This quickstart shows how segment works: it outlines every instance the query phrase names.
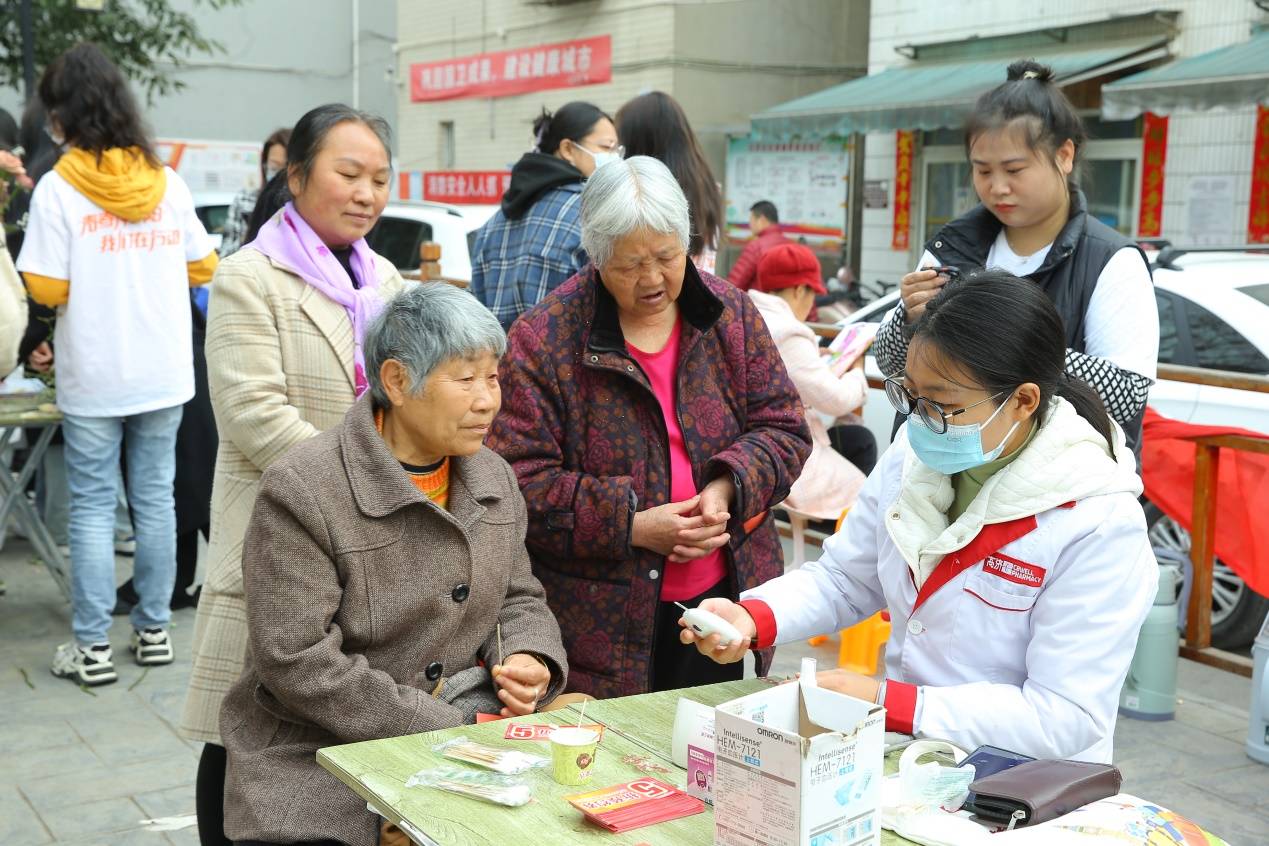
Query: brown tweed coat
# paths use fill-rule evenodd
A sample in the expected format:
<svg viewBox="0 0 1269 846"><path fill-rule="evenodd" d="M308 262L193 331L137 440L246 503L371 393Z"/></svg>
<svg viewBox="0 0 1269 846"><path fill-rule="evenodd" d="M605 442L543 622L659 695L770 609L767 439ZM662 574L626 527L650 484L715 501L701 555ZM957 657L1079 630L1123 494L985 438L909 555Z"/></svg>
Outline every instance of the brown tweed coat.
<svg viewBox="0 0 1269 846"><path fill-rule="evenodd" d="M448 728L464 723L462 712L431 695L440 680L478 665L498 663L495 624L501 623L504 653L529 652L541 656L553 672L547 702L563 689L567 664L560 634L525 550L526 508L511 467L489 449L451 460L449 510L440 509L415 488L376 430L369 395L350 408L343 424L293 449L265 472L244 544L243 563L250 645L245 672L224 701L220 728L228 754L224 830L233 841L300 842L330 838L355 846L375 846L380 822L358 795L320 768L314 757L319 747Z"/></svg>
<svg viewBox="0 0 1269 846"><path fill-rule="evenodd" d="M289 448L338 424L354 400L353 335L346 311L291 272L254 249L243 248L221 262L211 284L206 350L210 393L220 437L213 487L207 569L193 634L191 678L179 728L188 739L219 744L218 715L223 697L241 673L247 638L241 571L242 545L261 473ZM403 288L401 277L386 259L376 257L380 290L386 300Z"/></svg>

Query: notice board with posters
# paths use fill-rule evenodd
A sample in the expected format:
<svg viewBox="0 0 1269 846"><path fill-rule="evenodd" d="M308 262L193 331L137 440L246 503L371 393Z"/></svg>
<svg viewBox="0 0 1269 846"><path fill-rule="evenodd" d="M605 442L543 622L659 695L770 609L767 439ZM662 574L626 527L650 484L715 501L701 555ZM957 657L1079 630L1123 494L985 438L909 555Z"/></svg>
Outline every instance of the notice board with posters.
<svg viewBox="0 0 1269 846"><path fill-rule="evenodd" d="M729 239L742 240L749 238L748 226L749 208L761 199L775 203L783 230L794 239L804 238L808 244L823 250L839 249L844 239L850 162L850 151L846 141L784 144L757 144L746 138L730 138L726 166L725 202Z"/></svg>

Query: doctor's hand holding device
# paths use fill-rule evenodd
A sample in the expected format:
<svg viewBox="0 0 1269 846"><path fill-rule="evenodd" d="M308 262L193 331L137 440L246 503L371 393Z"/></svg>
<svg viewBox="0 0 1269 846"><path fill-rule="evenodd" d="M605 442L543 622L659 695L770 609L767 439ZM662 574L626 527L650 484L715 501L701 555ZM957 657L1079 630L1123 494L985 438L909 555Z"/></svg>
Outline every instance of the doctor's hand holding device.
<svg viewBox="0 0 1269 846"><path fill-rule="evenodd" d="M892 615L884 680L838 669L819 673L818 686L886 705L887 730L947 740L966 750L991 745L1035 757L1110 762L1119 696L1145 615L1155 599L1158 568L1145 531L1135 459L1100 398L1086 383L1064 372L1069 344L1062 318L1041 285L990 269L947 281L914 324L903 371L886 379L887 398L907 421L863 487L841 530L824 542L821 558L741 593L738 602L712 597L684 614L679 638L719 664L740 661L745 652L848 628L884 609ZM1043 148L1016 154L1036 158L1035 169L1050 167Z"/></svg>

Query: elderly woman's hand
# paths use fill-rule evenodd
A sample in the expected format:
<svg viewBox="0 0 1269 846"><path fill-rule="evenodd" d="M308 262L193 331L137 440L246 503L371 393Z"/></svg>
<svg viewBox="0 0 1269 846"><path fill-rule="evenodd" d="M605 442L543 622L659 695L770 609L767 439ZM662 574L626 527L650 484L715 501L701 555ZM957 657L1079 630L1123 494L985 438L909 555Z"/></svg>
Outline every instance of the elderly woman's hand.
<svg viewBox="0 0 1269 846"><path fill-rule="evenodd" d="M729 515L725 512L706 513L702 505L704 491L691 499L655 507L636 513L632 530L632 545L666 555L671 561L680 562L700 558L727 543L730 537L725 531Z"/></svg>
<svg viewBox="0 0 1269 846"><path fill-rule="evenodd" d="M502 711L503 717L527 715L534 712L540 699L548 690L551 678L550 669L539 659L527 653L516 653L506 657L504 664L494 666L492 673L495 682L499 687L498 696L505 706Z"/></svg>

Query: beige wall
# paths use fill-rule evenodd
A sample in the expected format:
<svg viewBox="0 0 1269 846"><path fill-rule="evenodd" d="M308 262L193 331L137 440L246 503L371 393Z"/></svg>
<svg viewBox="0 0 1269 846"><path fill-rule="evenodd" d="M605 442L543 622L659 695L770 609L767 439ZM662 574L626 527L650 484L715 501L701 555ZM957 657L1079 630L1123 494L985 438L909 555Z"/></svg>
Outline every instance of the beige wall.
<svg viewBox="0 0 1269 846"><path fill-rule="evenodd" d="M398 0L398 89L399 161L401 169L439 169L440 121L454 121L456 142L455 170L507 168L532 145L531 122L543 106L553 109L572 99L588 100L613 114L627 99L649 90L664 90L681 100L721 180L727 133L745 134L751 113L862 73L867 63L868 0L711 0L687 3L640 0L601 0L557 6L513 0ZM492 99L453 100L424 104L409 102L409 66L413 63L603 35L613 37L613 79L612 83Z"/></svg>

